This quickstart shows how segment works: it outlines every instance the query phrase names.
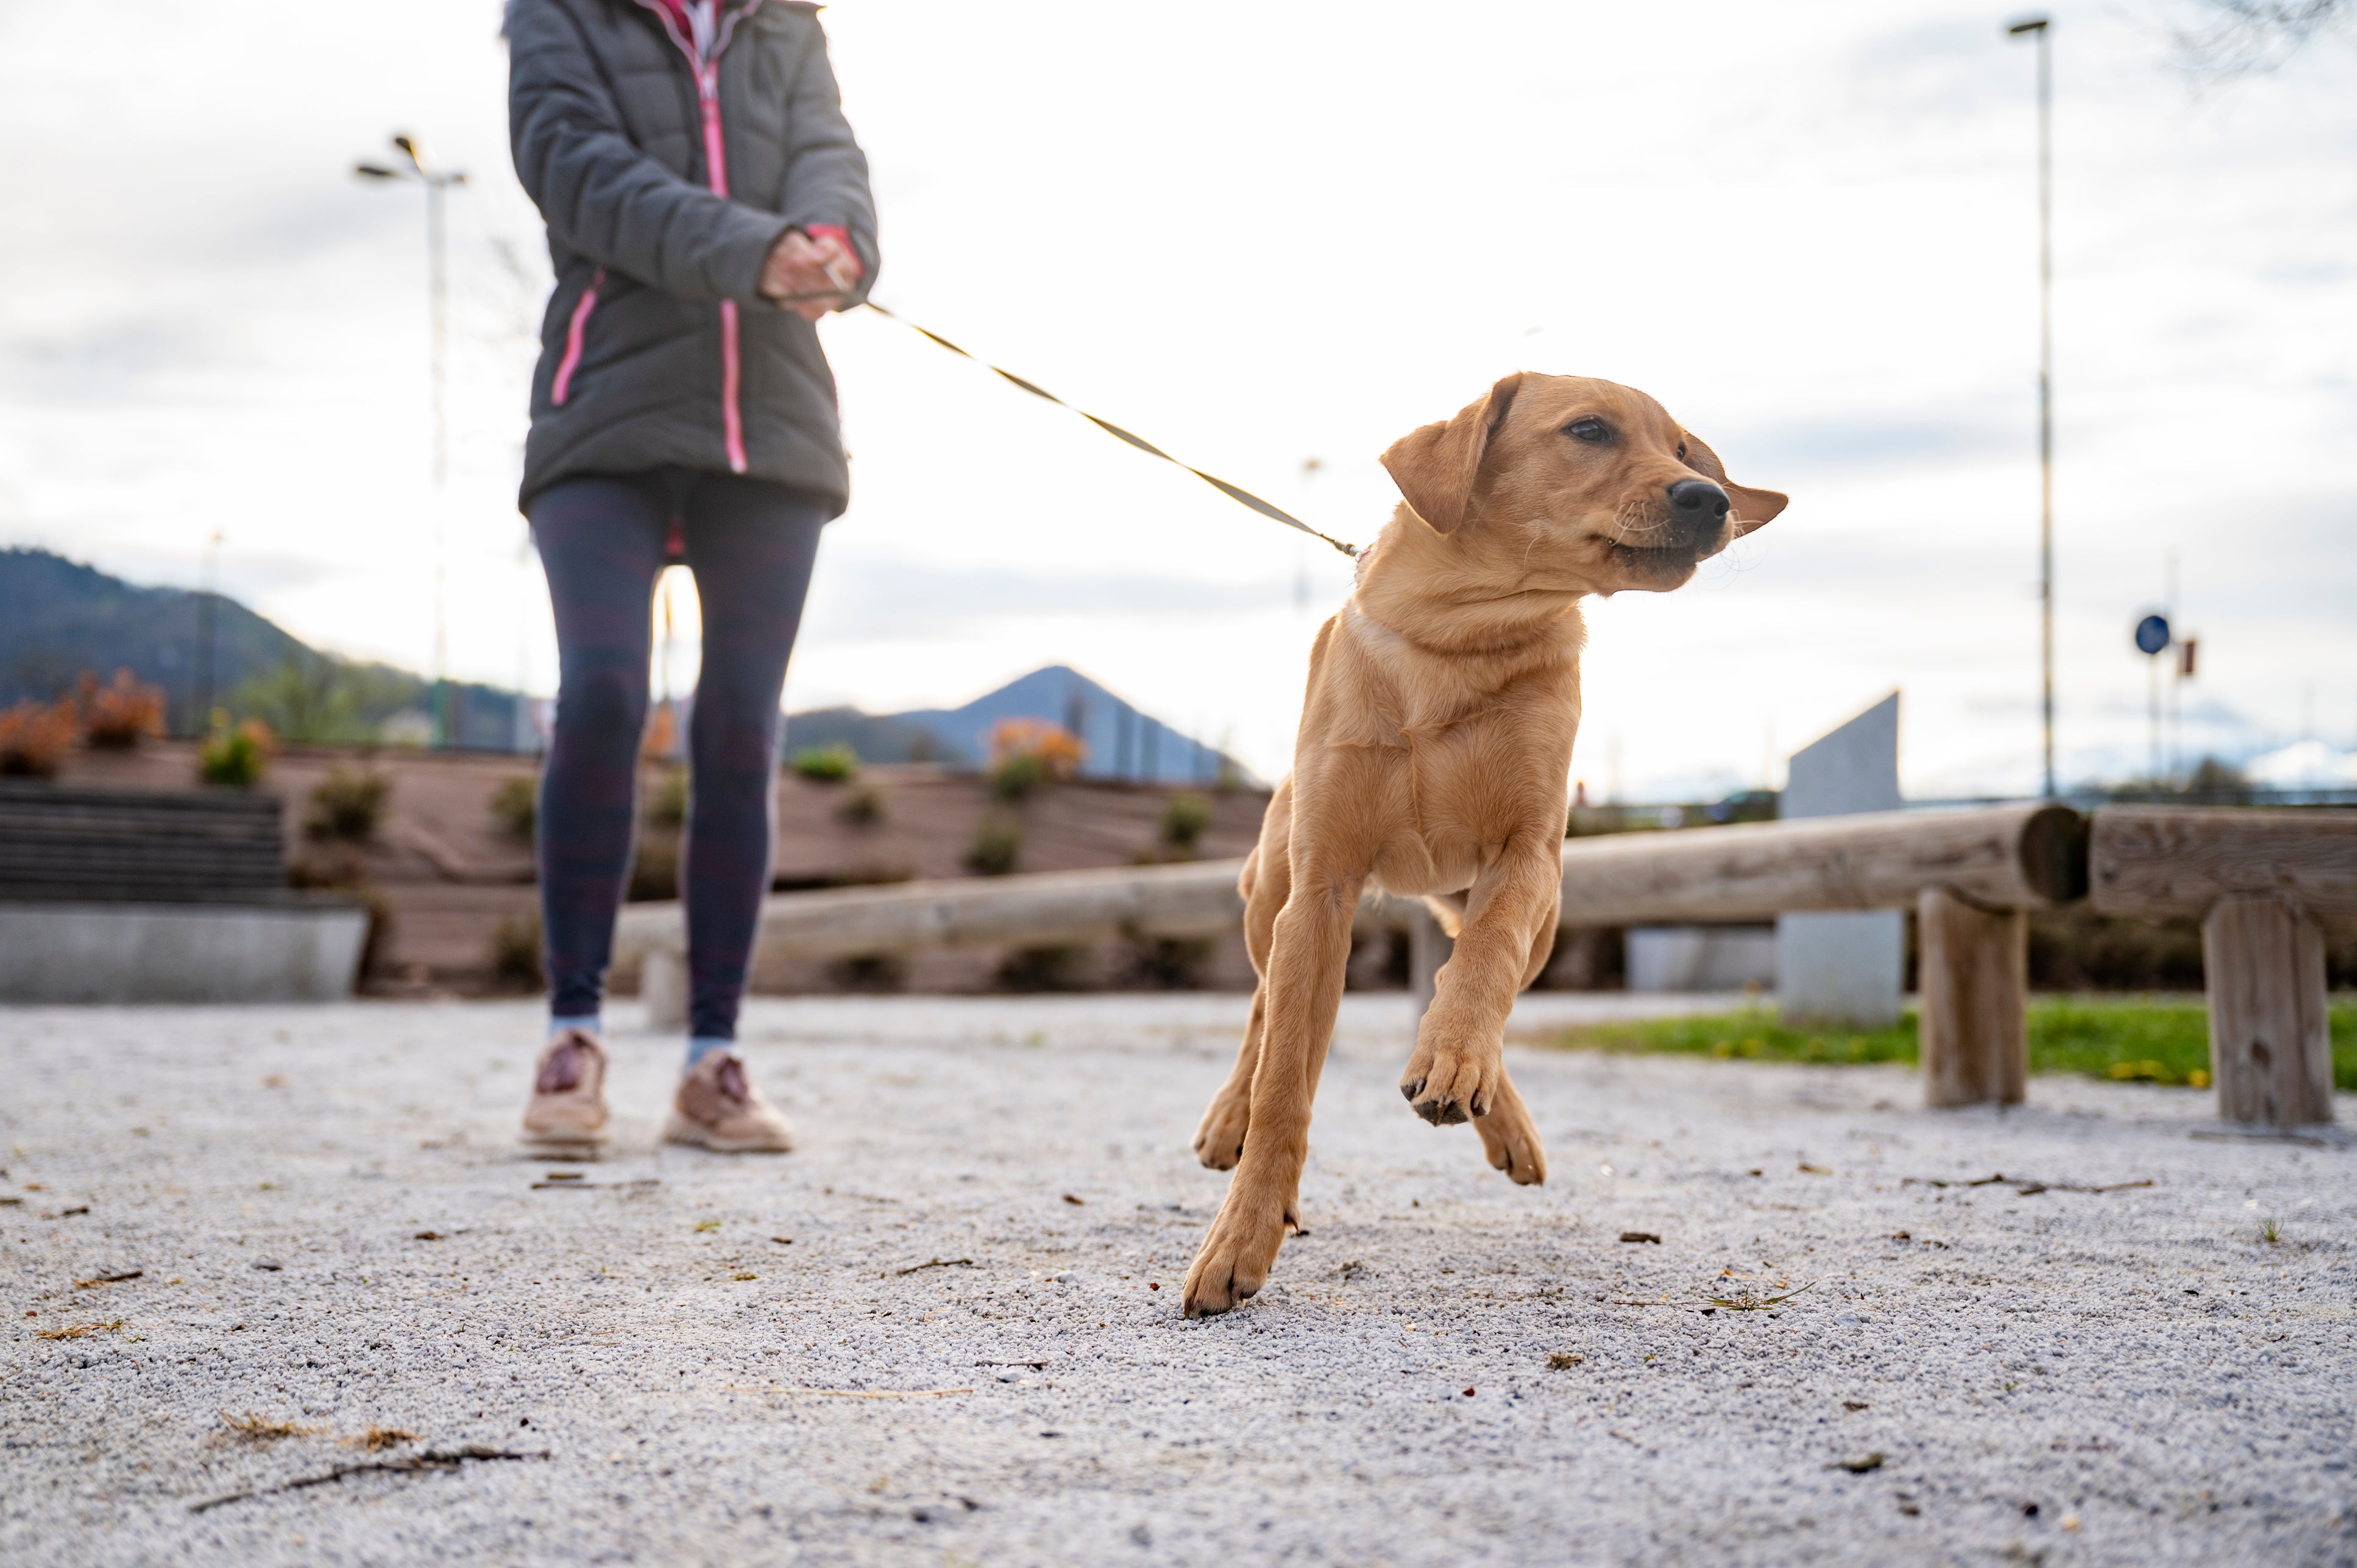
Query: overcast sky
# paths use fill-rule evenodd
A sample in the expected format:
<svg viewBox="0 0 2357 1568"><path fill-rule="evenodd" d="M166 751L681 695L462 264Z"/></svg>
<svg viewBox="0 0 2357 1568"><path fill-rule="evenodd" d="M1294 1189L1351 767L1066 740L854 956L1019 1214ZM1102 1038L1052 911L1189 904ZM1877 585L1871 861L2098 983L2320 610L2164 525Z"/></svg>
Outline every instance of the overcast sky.
<svg viewBox="0 0 2357 1568"><path fill-rule="evenodd" d="M1895 686L1904 691L1902 781L1918 797L2035 788L2037 699L2033 61L2002 8L1940 0L1411 5L1302 0L1177 7L849 0L824 12L851 117L872 157L884 229L883 303L1351 539L1372 538L1396 500L1375 455L1515 368L1605 376L1646 389L1718 449L1739 481L1790 491L1792 509L1674 596L1625 596L1594 607L1577 771L1596 793L1684 793L1772 779L1783 755ZM0 543L41 543L139 581L195 584L217 529L221 586L321 647L427 667L437 506L449 561L454 672L548 690L554 644L512 498L546 258L505 150L504 56L493 2L117 4L98 35L77 7L1 0ZM2187 743L2245 755L2301 737L2357 746L2357 104L2350 42L2330 38L2276 76L2201 91L2170 70L2162 0L2105 0L2055 8L2061 746L2067 777L2143 766L2147 672L2128 633L2179 560L2181 623L2203 639ZM1286 765L1309 637L1346 588L1348 564L877 317L824 328L842 385L856 496L824 546L788 704L952 705L1046 661L1067 661L1273 777ZM429 483L424 237L419 193L350 177L398 128L473 177L452 205L454 478L438 504Z"/></svg>

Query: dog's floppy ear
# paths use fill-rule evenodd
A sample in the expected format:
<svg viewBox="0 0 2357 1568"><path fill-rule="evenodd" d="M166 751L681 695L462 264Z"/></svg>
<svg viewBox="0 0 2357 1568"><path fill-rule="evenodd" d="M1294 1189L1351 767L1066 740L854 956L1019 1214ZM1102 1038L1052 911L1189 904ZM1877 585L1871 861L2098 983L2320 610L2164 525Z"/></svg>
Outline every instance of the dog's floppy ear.
<svg viewBox="0 0 2357 1568"><path fill-rule="evenodd" d="M1436 532L1448 534L1463 523L1480 462L1492 435L1505 417L1522 383L1521 371L1498 381L1482 400L1468 406L1449 420L1423 426L1394 443L1380 458L1412 510Z"/></svg>
<svg viewBox="0 0 2357 1568"><path fill-rule="evenodd" d="M1690 431L1683 433L1687 448L1685 461L1688 467L1718 483L1730 498L1735 536L1739 537L1772 521L1788 505L1789 498L1781 493L1752 489L1735 484L1727 478L1723 463L1707 445Z"/></svg>

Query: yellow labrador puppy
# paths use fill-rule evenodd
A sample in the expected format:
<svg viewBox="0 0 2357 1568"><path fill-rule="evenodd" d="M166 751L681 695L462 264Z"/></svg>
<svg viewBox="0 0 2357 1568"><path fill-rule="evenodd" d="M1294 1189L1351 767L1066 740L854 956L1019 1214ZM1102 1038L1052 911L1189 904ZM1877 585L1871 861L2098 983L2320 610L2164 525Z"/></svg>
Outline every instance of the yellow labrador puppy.
<svg viewBox="0 0 2357 1568"><path fill-rule="evenodd" d="M1292 773L1275 793L1242 877L1246 940L1260 980L1237 1063L1206 1112L1193 1145L1206 1166L1236 1169L1224 1202L1186 1278L1187 1316L1223 1313L1262 1288L1297 1213L1311 1106L1340 1002L1355 906L1367 890L1425 897L1456 940L1400 1086L1417 1113L1435 1125L1473 1121L1491 1163L1520 1184L1544 1181L1544 1157L1534 1124L1503 1069L1502 1033L1514 997L1547 961L1557 925L1569 763L1580 710L1581 598L1591 594L1674 589L1730 541L1776 517L1787 497L1731 484L1716 455L1646 394L1605 381L1519 373L1452 417L1404 436L1381 459L1405 499L1361 565L1353 592L1316 639Z"/></svg>

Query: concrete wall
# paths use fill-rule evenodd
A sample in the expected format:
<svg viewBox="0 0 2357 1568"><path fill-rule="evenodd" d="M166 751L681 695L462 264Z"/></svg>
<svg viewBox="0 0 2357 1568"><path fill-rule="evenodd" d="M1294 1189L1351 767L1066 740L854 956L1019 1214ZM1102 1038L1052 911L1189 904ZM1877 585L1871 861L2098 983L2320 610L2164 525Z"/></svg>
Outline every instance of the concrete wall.
<svg viewBox="0 0 2357 1568"><path fill-rule="evenodd" d="M1904 969L1904 914L1897 910L1783 915L1776 922L1779 1008L1788 1021L1878 1027L1898 1021ZM1779 818L1789 820L1899 810L1903 805L1897 771L1900 695L1895 693L1800 751L1790 758L1787 786L1779 800Z"/></svg>
<svg viewBox="0 0 2357 1568"><path fill-rule="evenodd" d="M1751 986L1772 987L1776 983L1777 939L1773 926L1645 927L1630 929L1626 936L1626 971L1628 990L1641 993L1732 992Z"/></svg>
<svg viewBox="0 0 2357 1568"><path fill-rule="evenodd" d="M91 1004L335 1001L352 993L367 926L366 912L358 908L143 905L0 904L0 1002L21 1004Z"/></svg>

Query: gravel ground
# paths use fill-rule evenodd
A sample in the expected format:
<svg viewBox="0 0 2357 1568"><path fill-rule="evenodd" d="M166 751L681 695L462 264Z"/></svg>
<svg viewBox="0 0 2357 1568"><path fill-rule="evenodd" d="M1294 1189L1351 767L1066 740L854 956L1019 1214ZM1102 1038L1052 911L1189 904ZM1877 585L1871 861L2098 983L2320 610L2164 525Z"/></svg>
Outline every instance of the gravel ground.
<svg viewBox="0 0 2357 1568"><path fill-rule="evenodd" d="M652 1144L676 1047L630 1033L617 1037L618 1149L586 1167L522 1158L510 1141L538 1027L525 1004L399 1004L316 1009L0 1010L0 1562L25 1563L1523 1563L2357 1562L2352 1150L2340 1143L2223 1141L2201 1092L2041 1078L2026 1111L1926 1113L1907 1071L1516 1051L1512 1068L1550 1144L1553 1179L1534 1192L1486 1169L1471 1130L1425 1127L1397 1097L1407 1004L1351 996L1325 1082L1298 1237L1264 1294L1228 1318L1182 1322L1177 1286L1226 1181L1194 1165L1187 1138L1230 1058L1244 1001L1226 996L763 1001L749 1013L747 1056L802 1130L797 1155L735 1160ZM1521 1031L1611 1003L1535 997L1516 1018ZM1703 1311L1704 1301L1808 1286L1776 1309ZM472 1448L499 1457L293 1482Z"/></svg>

